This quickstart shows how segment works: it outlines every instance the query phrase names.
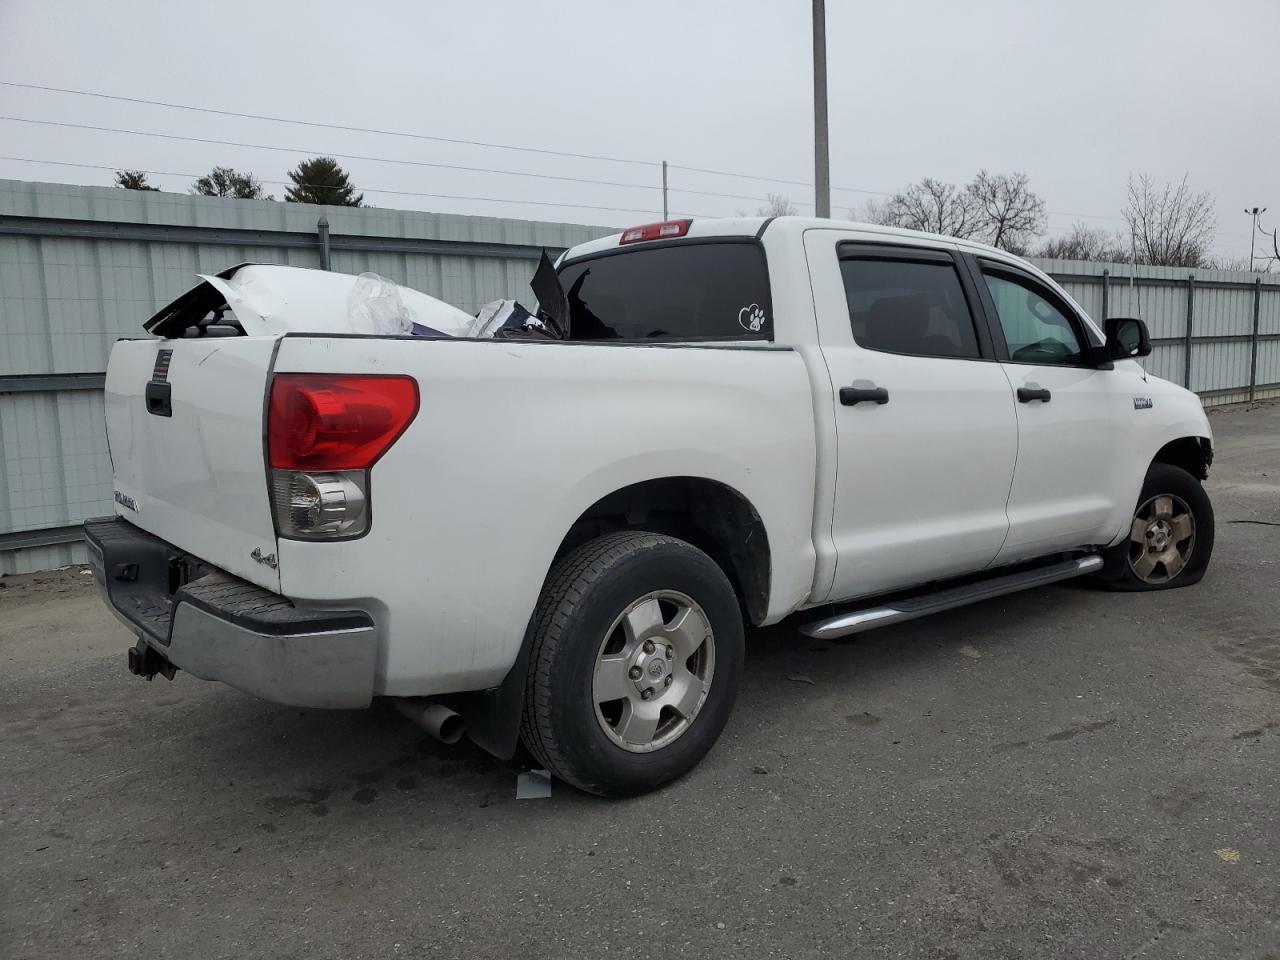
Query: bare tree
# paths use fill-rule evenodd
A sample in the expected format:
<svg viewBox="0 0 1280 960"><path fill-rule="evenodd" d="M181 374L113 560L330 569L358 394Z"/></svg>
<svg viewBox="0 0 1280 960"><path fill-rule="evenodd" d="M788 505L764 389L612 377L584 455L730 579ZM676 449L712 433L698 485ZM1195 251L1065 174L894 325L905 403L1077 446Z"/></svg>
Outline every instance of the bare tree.
<svg viewBox="0 0 1280 960"><path fill-rule="evenodd" d="M1206 265L1210 257L1209 250L1216 232L1216 219L1213 209L1213 197L1206 191L1196 192L1191 189L1186 175L1176 184L1169 182L1158 186L1147 173L1135 177L1130 175L1128 183L1128 202L1124 210L1137 262L1154 265L1192 267Z"/></svg>
<svg viewBox="0 0 1280 960"><path fill-rule="evenodd" d="M757 216L777 217L782 216L794 216L798 214L798 209L785 195L770 193L766 193L767 204L757 209Z"/></svg>
<svg viewBox="0 0 1280 960"><path fill-rule="evenodd" d="M919 181L879 202L873 201L866 205L865 214L875 223L963 238L975 237L980 231L979 210L971 194L955 185L925 177Z"/></svg>
<svg viewBox="0 0 1280 960"><path fill-rule="evenodd" d="M1123 232L1112 232L1090 227L1077 220L1067 234L1042 243L1034 254L1039 257L1053 259L1112 262L1127 262L1130 258L1129 246Z"/></svg>
<svg viewBox="0 0 1280 960"><path fill-rule="evenodd" d="M1021 254L1027 251L1032 241L1043 232L1046 222L1044 201L1029 188L1028 178L1025 173L993 174L982 168L965 189L975 207L975 219L979 225L976 236L995 247Z"/></svg>
<svg viewBox="0 0 1280 960"><path fill-rule="evenodd" d="M191 194L218 197L226 197L246 199L274 199L264 193L263 184L251 173L238 171L231 167L215 166L210 173L194 181L190 189Z"/></svg>

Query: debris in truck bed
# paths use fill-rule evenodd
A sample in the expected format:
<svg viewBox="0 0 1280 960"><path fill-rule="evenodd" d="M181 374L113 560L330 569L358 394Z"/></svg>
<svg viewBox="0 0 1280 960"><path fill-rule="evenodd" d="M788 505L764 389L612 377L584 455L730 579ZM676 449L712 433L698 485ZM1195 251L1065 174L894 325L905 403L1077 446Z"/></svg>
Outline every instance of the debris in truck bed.
<svg viewBox="0 0 1280 960"><path fill-rule="evenodd" d="M485 305L475 317L449 304L374 273L350 274L272 264L242 263L212 275L198 275L202 282L157 312L144 326L150 333L167 338L222 336L276 336L287 333L522 339L565 339L568 334L568 304L550 258L544 250L531 286L540 303L536 315L515 300L497 300Z"/></svg>
<svg viewBox="0 0 1280 960"><path fill-rule="evenodd" d="M281 265L244 263L214 275L199 275L202 282L154 315L144 326L153 334L164 337L214 334L209 328L227 326L232 320L245 335L272 336L287 333L363 333L387 335L417 333L464 337L474 319L467 313L438 299L373 274L355 275Z"/></svg>

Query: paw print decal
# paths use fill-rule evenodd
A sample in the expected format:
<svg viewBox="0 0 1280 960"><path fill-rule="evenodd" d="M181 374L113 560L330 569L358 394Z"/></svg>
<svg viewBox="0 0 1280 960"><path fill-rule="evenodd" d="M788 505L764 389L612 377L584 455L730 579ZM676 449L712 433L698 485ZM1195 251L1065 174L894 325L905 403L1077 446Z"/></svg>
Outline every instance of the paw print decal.
<svg viewBox="0 0 1280 960"><path fill-rule="evenodd" d="M739 323L742 328L753 333L758 332L762 329L766 319L764 312L758 304L753 303L739 311Z"/></svg>

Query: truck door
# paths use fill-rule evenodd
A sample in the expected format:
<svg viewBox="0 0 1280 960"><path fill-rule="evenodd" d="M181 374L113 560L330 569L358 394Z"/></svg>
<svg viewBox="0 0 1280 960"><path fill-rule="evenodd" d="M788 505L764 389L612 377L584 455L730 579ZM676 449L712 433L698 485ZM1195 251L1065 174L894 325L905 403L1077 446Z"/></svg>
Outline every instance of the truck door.
<svg viewBox="0 0 1280 960"><path fill-rule="evenodd" d="M1128 516L1133 504L1120 502L1133 496L1132 459L1122 448L1123 429L1132 415L1133 383L1106 360L1100 362L1081 319L1066 299L1030 273L1003 262L978 257L969 261L982 281L979 291L986 304L995 347L1015 393L1019 442L1017 467L1008 502L1010 531L996 561L1001 564L1037 557L1055 551L1109 542L1121 530L1116 518Z"/></svg>
<svg viewBox="0 0 1280 960"><path fill-rule="evenodd" d="M835 424L835 475L831 534L837 558L830 600L850 599L980 570L995 560L1008 530L1006 507L1017 454L1017 425L1010 383L996 357L986 325L975 322L980 310L975 282L952 248L938 244L864 242L831 230L812 230L805 241L821 346L830 377Z"/></svg>

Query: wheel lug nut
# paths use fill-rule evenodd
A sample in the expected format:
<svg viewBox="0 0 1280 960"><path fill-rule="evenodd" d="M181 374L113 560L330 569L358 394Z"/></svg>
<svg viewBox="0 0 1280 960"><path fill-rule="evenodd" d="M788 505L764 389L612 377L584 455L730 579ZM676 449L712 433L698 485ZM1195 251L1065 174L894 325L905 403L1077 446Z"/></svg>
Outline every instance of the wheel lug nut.
<svg viewBox="0 0 1280 960"><path fill-rule="evenodd" d="M667 646L665 651L666 659L669 660L673 658L673 647Z"/></svg>
<svg viewBox="0 0 1280 960"><path fill-rule="evenodd" d="M637 667L632 667L629 671L629 678L633 680L639 679L641 675L641 670Z"/></svg>
<svg viewBox="0 0 1280 960"><path fill-rule="evenodd" d="M654 695L654 691L652 687L646 688L641 692L642 699L647 701L651 699Z"/></svg>
<svg viewBox="0 0 1280 960"><path fill-rule="evenodd" d="M672 682L672 676L668 675L664 681L664 686L670 686Z"/></svg>
<svg viewBox="0 0 1280 960"><path fill-rule="evenodd" d="M646 654L650 654L654 652L655 646L653 642L649 640L646 640L643 645L643 649Z"/></svg>

